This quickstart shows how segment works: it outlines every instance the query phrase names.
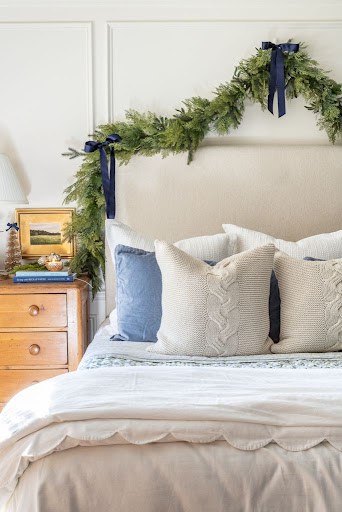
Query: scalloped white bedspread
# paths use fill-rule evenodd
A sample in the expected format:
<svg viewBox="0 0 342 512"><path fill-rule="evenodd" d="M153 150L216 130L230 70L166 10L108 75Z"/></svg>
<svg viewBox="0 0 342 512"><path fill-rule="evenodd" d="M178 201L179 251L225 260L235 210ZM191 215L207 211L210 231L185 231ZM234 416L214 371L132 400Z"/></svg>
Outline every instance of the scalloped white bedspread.
<svg viewBox="0 0 342 512"><path fill-rule="evenodd" d="M305 450L326 440L337 450L342 451L342 370L280 370L174 367L133 367L129 368L112 368L64 374L26 389L14 397L0 414L0 509L10 498L20 477L30 463L57 451L61 451L78 446L92 446L134 443L139 444L182 441L208 443L217 440L224 440L234 447L243 450L255 450L274 442L286 450L293 451Z"/></svg>

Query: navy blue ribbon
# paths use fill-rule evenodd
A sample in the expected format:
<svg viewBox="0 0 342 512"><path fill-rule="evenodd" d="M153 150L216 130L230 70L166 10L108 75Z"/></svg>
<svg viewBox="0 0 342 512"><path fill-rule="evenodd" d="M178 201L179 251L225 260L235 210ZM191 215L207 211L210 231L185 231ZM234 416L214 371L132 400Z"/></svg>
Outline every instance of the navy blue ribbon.
<svg viewBox="0 0 342 512"><path fill-rule="evenodd" d="M7 223L7 227L8 226L6 230L7 231L8 231L12 228L13 228L17 231L19 231L19 227L17 223Z"/></svg>
<svg viewBox="0 0 342 512"><path fill-rule="evenodd" d="M100 163L102 182L106 205L106 214L108 219L114 219L116 210L115 189L115 154L113 145L110 146L110 169L108 172L108 162L105 147L116 142L121 142L121 137L117 134L113 134L108 136L104 142L88 141L85 143L84 152L89 153L99 150L100 154Z"/></svg>
<svg viewBox="0 0 342 512"><path fill-rule="evenodd" d="M262 42L262 49L265 50L272 49L270 67L269 91L268 100L268 109L273 115L273 104L275 92L277 89L278 101L278 117L282 117L286 113L285 102L285 83L284 60L283 52L298 52L299 48L299 44L293 43L287 43L275 44L271 42Z"/></svg>

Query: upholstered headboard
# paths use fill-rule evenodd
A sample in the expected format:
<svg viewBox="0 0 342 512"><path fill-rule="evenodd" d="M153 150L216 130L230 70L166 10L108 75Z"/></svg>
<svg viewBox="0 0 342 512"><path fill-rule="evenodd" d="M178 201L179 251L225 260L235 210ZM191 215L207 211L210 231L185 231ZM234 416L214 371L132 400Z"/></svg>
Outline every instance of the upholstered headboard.
<svg viewBox="0 0 342 512"><path fill-rule="evenodd" d="M182 154L163 159L159 156L151 158L136 157L126 166L120 166L117 173L117 219L151 237L173 241L187 237L222 232L221 223L233 223L289 240L296 240L318 233L333 231L342 228L342 146L264 146L245 146L215 145L211 143L198 150L191 165L186 164L186 155ZM114 280L112 264L107 256L106 288L107 314L114 307Z"/></svg>

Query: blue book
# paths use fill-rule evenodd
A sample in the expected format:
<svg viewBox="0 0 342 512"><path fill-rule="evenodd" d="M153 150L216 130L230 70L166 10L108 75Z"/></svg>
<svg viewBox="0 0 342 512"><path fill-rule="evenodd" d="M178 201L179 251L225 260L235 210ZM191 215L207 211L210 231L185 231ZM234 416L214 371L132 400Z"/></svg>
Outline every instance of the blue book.
<svg viewBox="0 0 342 512"><path fill-rule="evenodd" d="M73 282L76 276L76 274L69 274L71 275L57 277L59 276L43 276L37 277L23 276L14 276L13 278L13 282L16 283L32 283L36 282L40 283L65 282Z"/></svg>
<svg viewBox="0 0 342 512"><path fill-rule="evenodd" d="M71 275L69 271L51 271L45 270L47 271L17 271L15 275L17 276L15 277L48 277L46 276L57 277L67 276Z"/></svg>

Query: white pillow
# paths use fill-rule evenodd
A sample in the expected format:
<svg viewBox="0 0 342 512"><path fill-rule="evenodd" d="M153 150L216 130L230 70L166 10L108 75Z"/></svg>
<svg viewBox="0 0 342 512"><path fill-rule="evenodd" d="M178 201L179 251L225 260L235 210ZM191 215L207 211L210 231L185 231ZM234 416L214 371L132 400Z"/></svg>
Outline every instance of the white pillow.
<svg viewBox="0 0 342 512"><path fill-rule="evenodd" d="M342 259L331 260L327 262L298 260L278 251L275 257L274 266L279 285L281 301L281 316L280 341L271 347L272 353L317 352L342 351Z"/></svg>
<svg viewBox="0 0 342 512"><path fill-rule="evenodd" d="M236 235L230 236L224 233L220 233L213 235L195 237L175 242L175 246L197 258L204 260L220 261L236 252ZM128 226L116 220L107 219L105 224L106 228L106 237L110 248L110 252L114 263L114 251L116 246L120 244L135 248L153 252L154 250L154 240L147 237L137 232Z"/></svg>
<svg viewBox="0 0 342 512"><path fill-rule="evenodd" d="M95 336L109 336L109 337L116 333L116 331L113 331L113 329L109 317L107 317L101 324L97 330L95 334Z"/></svg>
<svg viewBox="0 0 342 512"><path fill-rule="evenodd" d="M279 250L293 257L301 259L307 256L328 260L342 257L342 230L330 233L321 234L309 237L296 242L285 241L281 239L277 239L269 235L231 224L223 224L224 231L230 236L237 236L237 251L240 252L271 243L275 245Z"/></svg>
<svg viewBox="0 0 342 512"><path fill-rule="evenodd" d="M272 342L268 336L269 330L269 300L270 280L275 249L272 244L228 257L212 267L204 262L189 255L167 242L155 241L155 247L157 260L162 274L162 316L161 325L157 335L158 341L147 349L152 352L181 355L214 356L248 355L269 353Z"/></svg>
<svg viewBox="0 0 342 512"><path fill-rule="evenodd" d="M111 326L112 332L111 334L116 334L118 331L118 327L117 312L117 308L115 307L111 312L109 316L109 321Z"/></svg>

